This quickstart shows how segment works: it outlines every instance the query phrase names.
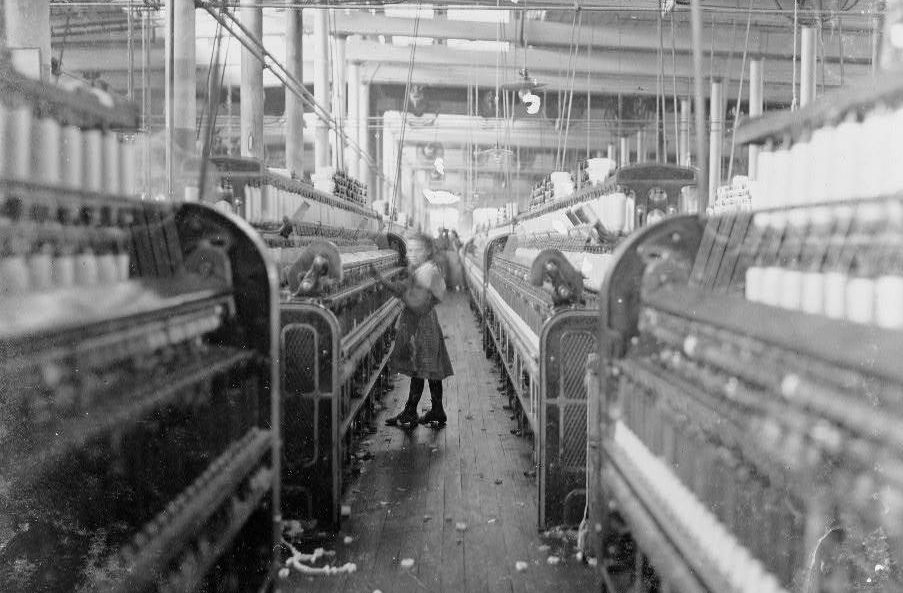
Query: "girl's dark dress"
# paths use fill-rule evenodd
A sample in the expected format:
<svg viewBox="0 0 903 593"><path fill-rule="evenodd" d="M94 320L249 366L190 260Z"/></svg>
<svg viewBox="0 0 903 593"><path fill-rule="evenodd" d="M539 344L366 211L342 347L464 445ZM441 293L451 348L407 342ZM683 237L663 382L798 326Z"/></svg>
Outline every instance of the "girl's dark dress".
<svg viewBox="0 0 903 593"><path fill-rule="evenodd" d="M405 307L397 326L396 340L390 361L391 368L398 373L427 380L441 380L453 374L453 370L435 308L445 295L445 284L441 270L432 260L420 265L414 272L411 285L404 293Z"/></svg>

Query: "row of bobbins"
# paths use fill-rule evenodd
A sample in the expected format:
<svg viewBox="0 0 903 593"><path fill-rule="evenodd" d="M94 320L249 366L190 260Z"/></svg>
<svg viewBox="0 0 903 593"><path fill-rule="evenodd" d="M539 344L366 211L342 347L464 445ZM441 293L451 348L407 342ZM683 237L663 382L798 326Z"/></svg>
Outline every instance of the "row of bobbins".
<svg viewBox="0 0 903 593"><path fill-rule="evenodd" d="M903 329L903 204L893 198L884 203L864 203L855 208L849 205L757 214L753 222L762 232L782 236L780 247L757 255L754 265L746 270L745 296L749 300L791 310L895 330Z"/></svg>
<svg viewBox="0 0 903 593"><path fill-rule="evenodd" d="M847 113L841 121L801 132L795 139L789 132L779 142L769 141L759 153L757 179L753 185L754 207L759 209L888 196L903 190L903 170L898 166L903 158L903 107L893 109L885 105L877 105L862 117L856 112Z"/></svg>
<svg viewBox="0 0 903 593"><path fill-rule="evenodd" d="M294 218L302 215L310 205L311 200L302 195L267 184L250 184L245 186L244 193L244 202L241 215L252 224L272 224L281 223L284 217Z"/></svg>
<svg viewBox="0 0 903 593"><path fill-rule="evenodd" d="M135 145L114 131L97 128L88 129L62 123L51 117L37 117L31 104L11 106L0 104L0 179L25 181L83 191L132 196L137 192L136 156Z"/></svg>

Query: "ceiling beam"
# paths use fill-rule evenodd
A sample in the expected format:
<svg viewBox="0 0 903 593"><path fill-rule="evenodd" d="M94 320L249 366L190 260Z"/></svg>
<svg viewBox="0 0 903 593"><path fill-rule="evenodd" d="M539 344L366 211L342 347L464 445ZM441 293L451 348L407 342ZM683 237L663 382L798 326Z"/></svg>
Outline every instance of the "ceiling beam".
<svg viewBox="0 0 903 593"><path fill-rule="evenodd" d="M555 151L560 141L569 150L585 150L588 143L592 150L600 150L623 134L633 135L638 127L649 129L651 122L636 123L619 126L615 120L605 125L597 121L588 132L584 122L577 120L572 122L564 140L565 133L557 128L552 120L537 118L516 120L510 124L482 117L466 116L440 115L413 119L409 116L405 130L406 151L412 151L414 144L440 142L445 148L473 144L486 148L495 145L517 147L547 151ZM397 111L387 111L383 116L383 132L397 141L401 125L401 114ZM673 141L673 124L665 132Z"/></svg>
<svg viewBox="0 0 903 593"><path fill-rule="evenodd" d="M412 82L429 87L444 88L460 88L466 85L478 85L483 89L494 88L497 81L494 70L484 68L475 70L464 66L447 67L435 66L419 66L414 69ZM602 94L655 95L657 91L657 80L655 76L639 76L629 73L617 75L592 75L588 82L586 75L578 75L573 81L573 92L584 94L588 92ZM362 73L374 83L404 85L407 80L408 71L406 66L368 63L362 66ZM764 87L764 98L766 102L789 102L793 94L789 79L786 83L767 82ZM571 80L562 76L540 75L539 79L545 86L536 92L540 93L571 89ZM682 76L677 78L677 93L680 98L690 95L691 81L689 77ZM725 96L735 101L739 87L739 81L729 81L724 88ZM669 76L665 83L665 93L670 103L673 91L672 80ZM501 78L500 83L515 82L515 78ZM744 83L744 97L748 92L748 83ZM829 85L828 90L837 88Z"/></svg>
<svg viewBox="0 0 903 593"><path fill-rule="evenodd" d="M656 52L660 44L656 23L625 18L618 24L585 25L574 32L570 23L529 20L525 22L524 36L530 46L537 46L566 48L572 46L572 35L583 53L591 43L594 51L611 50L630 50ZM459 39L471 41L508 41L520 46L520 22L513 20L503 24L455 21L435 18L421 19L418 36L439 39ZM343 35L384 36L413 36L413 19L397 18L354 11L336 15L336 32ZM829 28L823 31L822 36L828 62L839 61L838 48L842 39L845 63L858 62L867 63L871 55L870 32L845 29L843 34ZM793 30L771 30L752 27L750 32L749 51L767 58L785 59L792 54ZM736 35L745 36L745 22L739 22L736 27L708 27L704 37L706 41L706 52L725 57L743 52ZM679 17L674 24L674 49L679 54L689 54L692 50L689 22ZM665 20L664 49L669 55L672 47L670 21Z"/></svg>
<svg viewBox="0 0 903 593"><path fill-rule="evenodd" d="M663 70L666 80L674 73L679 77L687 78L692 76L692 67L688 59L677 60L676 68L671 68L670 60L666 59L663 66L659 64L658 56L647 52L626 51L595 54L589 58L583 53L572 61L578 78L587 74L602 74L644 76L656 79ZM487 69L496 72L496 54L492 52L464 51L444 46L423 46L416 49L414 71L425 65L460 66L470 69ZM377 62L382 65L395 64L408 64L411 54L410 48L394 46L360 39L349 39L345 49L348 60L364 62ZM535 77L539 73L559 74L564 71L568 62L568 53L546 50L533 50L528 52L528 68ZM704 72L712 71L716 76L739 81L744 74L740 67L741 56L737 55L731 60L716 57L711 63L707 58L704 64ZM766 60L765 65L765 84L776 81L793 81L793 65L789 55L781 60ZM506 57L508 66L502 69L501 75L516 76L517 69L523 61L521 51L512 51ZM825 84L833 86L840 84L840 68L827 63L824 67ZM856 77L868 73L868 66L859 64L852 64L844 66L844 76Z"/></svg>
<svg viewBox="0 0 903 593"><path fill-rule="evenodd" d="M476 59L485 63L485 52L456 51L449 48L438 48L440 52L423 52L420 47L416 54L421 58L415 64L412 82L427 86L460 88L472 83L485 88L494 88L498 79L500 83L517 82L516 68L512 66L501 73L501 78L497 79L494 63L490 66L472 66L466 62ZM592 73L587 81L586 71L579 71L572 83L570 78L538 68L533 71L548 91L573 88L575 92L656 95L658 78L654 72L639 73L631 69L615 74ZM406 84L408 71L407 65L408 49L369 42L364 45L349 44L348 56L363 63L362 72L366 79L379 84ZM67 47L64 56L63 69L68 72L101 71L109 79L119 79L129 68L128 55L113 43L102 47ZM778 65L766 60L765 67L765 101L788 101L791 95L790 77L780 81L774 70ZM163 68L164 51L161 45L155 44L151 49L152 76L156 77ZM677 78L679 96L689 91L690 77L682 69ZM304 83L312 84L312 62L305 62ZM732 80L725 92L734 97L740 79ZM540 57L544 62L561 59L555 52L546 52ZM673 80L666 71L665 94L671 94ZM447 55L457 55L458 64L450 64L443 61ZM238 65L226 72L238 76ZM278 86L278 81L272 77L267 86ZM847 74L856 69L846 68ZM829 87L837 86L829 80Z"/></svg>

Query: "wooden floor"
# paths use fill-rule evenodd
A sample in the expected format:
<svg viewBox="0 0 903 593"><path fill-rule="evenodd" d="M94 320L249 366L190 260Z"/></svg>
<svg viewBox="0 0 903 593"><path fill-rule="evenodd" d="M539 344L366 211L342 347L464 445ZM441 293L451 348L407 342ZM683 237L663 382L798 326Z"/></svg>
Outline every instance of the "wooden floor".
<svg viewBox="0 0 903 593"><path fill-rule="evenodd" d="M538 532L537 525L536 479L524 474L532 469L531 441L510 433L515 426L504 406L508 399L497 393L498 375L481 350L480 334L464 293L454 293L438 308L455 374L444 385L448 425L442 431L421 427L411 431L383 426L383 418L403 407L409 379L396 375L394 391L385 397L378 432L363 443L362 450L372 452L373 458L363 464L362 473L345 494L353 512L337 536L320 545L336 553L326 559L331 565L355 562L357 570L350 574L310 577L294 571L279 583L283 592L328 592L395 593L411 591L460 592L543 592L600 591L593 570L578 561L568 538ZM429 407L428 393L424 393L420 409Z"/></svg>

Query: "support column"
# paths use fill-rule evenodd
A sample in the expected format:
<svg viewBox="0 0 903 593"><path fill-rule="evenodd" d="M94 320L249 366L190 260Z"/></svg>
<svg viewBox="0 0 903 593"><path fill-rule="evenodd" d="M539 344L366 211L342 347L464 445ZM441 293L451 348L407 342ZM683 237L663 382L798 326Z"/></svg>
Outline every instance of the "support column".
<svg viewBox="0 0 903 593"><path fill-rule="evenodd" d="M750 60L750 67L749 78L750 82L749 97L749 114L751 118L761 116L763 112L763 78L762 61L761 57L756 57ZM757 179L757 171L759 148L758 144L750 144L748 148L748 175L750 179Z"/></svg>
<svg viewBox="0 0 903 593"><path fill-rule="evenodd" d="M304 123L304 104L302 100L286 88L285 95L286 138L286 168L299 177L303 177L304 151L304 141L303 137ZM299 81L303 81L303 20L301 7L292 0L288 0L289 6L286 10L286 68L291 75Z"/></svg>
<svg viewBox="0 0 903 593"><path fill-rule="evenodd" d="M629 146L627 137L620 137L619 166L623 167L628 165L630 163L629 154Z"/></svg>
<svg viewBox="0 0 903 593"><path fill-rule="evenodd" d="M816 81L816 32L814 27L810 26L805 26L801 28L801 68L800 91L800 106L804 107L810 103L815 99L817 86Z"/></svg>
<svg viewBox="0 0 903 593"><path fill-rule="evenodd" d="M396 178L395 173L397 158L397 145L394 139L394 134L391 133L383 117L382 132L382 162L381 162L385 183L382 187L383 190L382 199L389 203L390 211L391 216L392 210L399 211L402 209L399 201L395 199L395 188Z"/></svg>
<svg viewBox="0 0 903 593"><path fill-rule="evenodd" d="M359 144L359 134L358 130L360 111L360 62L352 62L347 65L347 106L348 116L346 121L345 130L347 137L356 144ZM359 180L363 180L363 169L358 170L361 156L357 149L350 146L345 154L345 168L349 175Z"/></svg>
<svg viewBox="0 0 903 593"><path fill-rule="evenodd" d="M166 96L165 115L167 139L167 193L174 198L181 198L189 181L181 167L196 154L195 144L197 119L196 90L195 6L191 0L169 0L166 5L165 49L166 55Z"/></svg>
<svg viewBox="0 0 903 593"><path fill-rule="evenodd" d="M332 112L338 124L331 140L333 148L333 165L338 169L344 169L348 150L342 133L347 119L347 114L345 101L346 93L346 75L345 60L346 36L342 35L335 36L334 53L332 60L332 79L331 92Z"/></svg>
<svg viewBox="0 0 903 593"><path fill-rule="evenodd" d="M711 115L710 125L709 168L708 193L710 202L714 201L717 188L721 184L722 162L723 107L722 88L722 82L718 79L713 79L711 85L710 103Z"/></svg>
<svg viewBox="0 0 903 593"><path fill-rule="evenodd" d="M690 126L691 111L689 99L681 99L680 104L679 135L678 149L679 153L678 158L678 165L687 167L691 166L691 160Z"/></svg>
<svg viewBox="0 0 903 593"><path fill-rule="evenodd" d="M715 198L706 192L708 176L707 175L705 125L705 108L703 72L703 48L702 35L703 31L702 18L701 0L690 0L691 10L691 26L693 53L693 72L695 112L695 130L696 152L698 163L697 185L700 196L700 210L704 211Z"/></svg>
<svg viewBox="0 0 903 593"><path fill-rule="evenodd" d="M412 224L416 225L418 219L419 209L416 210L412 194L414 181L414 173L411 167L405 166L404 157L401 160L401 168L400 181L398 191L397 202L399 205L399 209L406 213L408 220L411 220Z"/></svg>
<svg viewBox="0 0 903 593"><path fill-rule="evenodd" d="M51 46L50 0L3 0L2 5L4 12L3 16L5 21L4 27L5 33L4 40L8 49L15 50L12 54L13 65L27 74L38 74L43 81L50 77ZM35 71L34 52L24 50L37 50L38 56L39 72Z"/></svg>
<svg viewBox="0 0 903 593"><path fill-rule="evenodd" d="M357 141L361 149L358 172L361 180L367 182L370 201L376 200L378 179L376 173L370 166L367 158L370 154L370 132L369 128L370 108L370 82L361 78L359 88L357 127L358 136Z"/></svg>
<svg viewBox="0 0 903 593"><path fill-rule="evenodd" d="M241 156L264 159L263 116L263 109L264 97L262 63L248 50L243 48L241 58L241 79L240 102L241 132ZM262 22L262 9L258 6L246 5L241 8L240 17L243 25L253 37L262 42L263 37Z"/></svg>
<svg viewBox="0 0 903 593"><path fill-rule="evenodd" d="M644 137L644 133L642 129L637 131L637 136L636 140L637 144L637 159L636 161L638 164L646 161L643 142Z"/></svg>
<svg viewBox="0 0 903 593"><path fill-rule="evenodd" d="M614 163L615 157L615 149L614 144L608 144L607 146L607 150L606 154L607 158L613 161Z"/></svg>
<svg viewBox="0 0 903 593"><path fill-rule="evenodd" d="M314 95L315 101L327 114L331 114L329 82L328 32L327 13L326 9L315 9L314 14ZM328 167L332 161L330 154L329 129L329 124L318 117L315 132L315 164L317 168Z"/></svg>

